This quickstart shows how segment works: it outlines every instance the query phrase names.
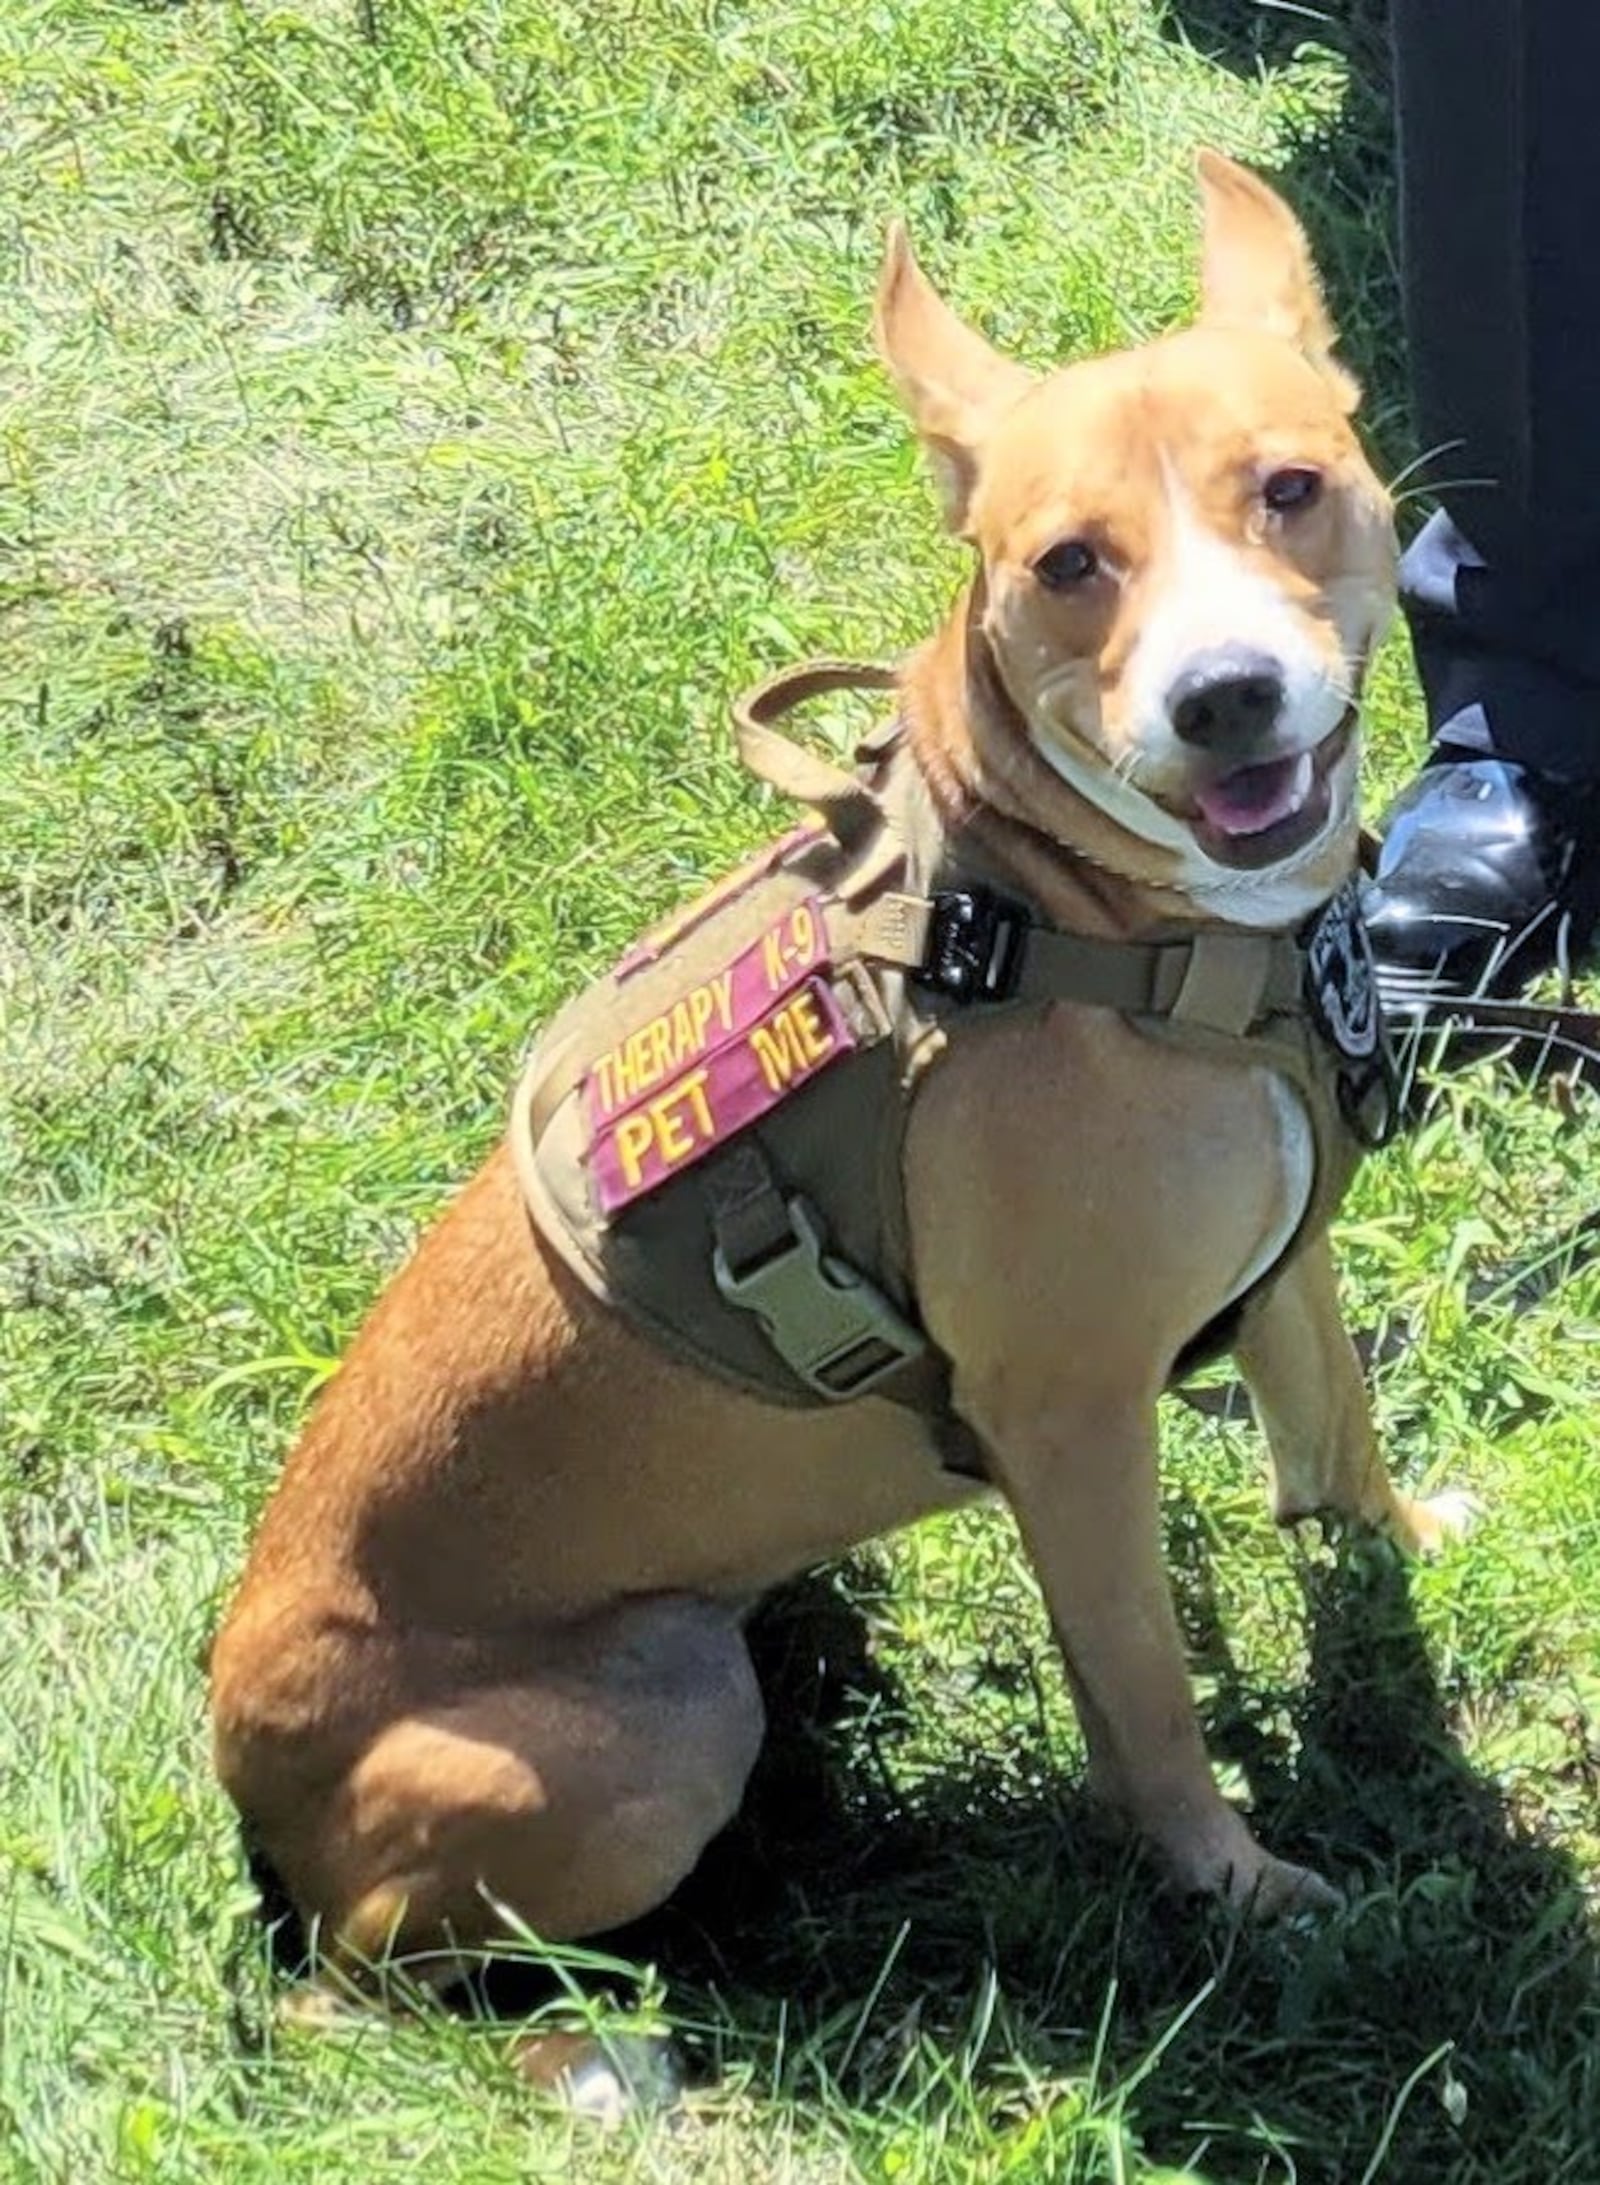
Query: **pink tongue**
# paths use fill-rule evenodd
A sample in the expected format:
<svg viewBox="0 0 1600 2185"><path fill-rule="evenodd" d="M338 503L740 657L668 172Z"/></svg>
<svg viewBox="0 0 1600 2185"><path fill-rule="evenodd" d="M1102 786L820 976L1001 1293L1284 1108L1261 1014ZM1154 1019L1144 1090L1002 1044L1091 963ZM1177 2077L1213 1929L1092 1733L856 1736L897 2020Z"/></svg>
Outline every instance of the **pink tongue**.
<svg viewBox="0 0 1600 2185"><path fill-rule="evenodd" d="M1264 831L1286 816L1294 805L1299 760L1289 758L1241 768L1194 791L1202 818L1220 834L1247 835Z"/></svg>

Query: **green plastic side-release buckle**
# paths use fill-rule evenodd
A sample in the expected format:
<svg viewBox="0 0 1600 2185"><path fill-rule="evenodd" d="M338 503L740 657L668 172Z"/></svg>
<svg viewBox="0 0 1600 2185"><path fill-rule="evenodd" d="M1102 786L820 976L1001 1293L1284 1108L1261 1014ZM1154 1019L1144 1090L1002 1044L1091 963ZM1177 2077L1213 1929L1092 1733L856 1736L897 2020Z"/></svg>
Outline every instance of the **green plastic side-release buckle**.
<svg viewBox="0 0 1600 2185"><path fill-rule="evenodd" d="M927 1351L926 1340L871 1283L847 1263L827 1254L819 1218L802 1195L785 1198L791 1240L735 1272L719 1245L713 1253L713 1271L718 1291L729 1303L757 1315L773 1347L802 1382L827 1399L850 1400L869 1393L888 1376Z"/></svg>

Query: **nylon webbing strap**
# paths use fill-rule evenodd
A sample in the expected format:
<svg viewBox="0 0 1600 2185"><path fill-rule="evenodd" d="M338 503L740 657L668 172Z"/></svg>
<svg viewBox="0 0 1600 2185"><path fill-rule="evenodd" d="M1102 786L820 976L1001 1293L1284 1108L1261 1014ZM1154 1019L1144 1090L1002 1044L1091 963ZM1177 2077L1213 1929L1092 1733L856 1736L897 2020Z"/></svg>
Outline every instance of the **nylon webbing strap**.
<svg viewBox="0 0 1600 2185"><path fill-rule="evenodd" d="M1290 936L1206 931L1184 940L1138 943L1061 933L1049 928L1031 928L1016 992L1021 999L1067 999L1136 1016L1166 1017L1236 1036L1272 1016L1301 1006L1302 958Z"/></svg>
<svg viewBox="0 0 1600 2185"><path fill-rule="evenodd" d="M1227 1034L1242 1034L1269 1017L1301 1007L1302 957L1289 936L1205 932L1190 940L1138 943L1065 933L1030 924L1019 976L1008 998L1023 1001L1064 1000L1134 1016L1168 1017ZM858 959L916 976L926 968L939 898L886 890L860 909L835 901L824 912L830 956L835 965ZM1575 1049L1592 1064L1600 1063L1600 1020L1574 1012L1497 1005L1483 1030L1548 1037L1557 1048ZM566 1098L578 1087L588 1067L588 1056L568 1045L552 1054L523 1095L532 1142L536 1145Z"/></svg>
<svg viewBox="0 0 1600 2185"><path fill-rule="evenodd" d="M830 953L835 961L854 957L907 972L919 970L927 959L934 909L933 898L891 890L880 894L859 910L838 902L826 905L824 917Z"/></svg>
<svg viewBox="0 0 1600 2185"><path fill-rule="evenodd" d="M756 1141L747 1139L707 1165L705 1183L717 1249L736 1278L743 1277L795 1243L787 1205L764 1152Z"/></svg>
<svg viewBox="0 0 1600 2185"><path fill-rule="evenodd" d="M780 735L772 723L818 697L842 691L892 692L898 681L894 670L876 664L821 660L781 671L737 698L732 708L738 751L746 768L781 793L820 812L837 841L848 850L866 850L891 828L886 812L866 784L839 764Z"/></svg>
<svg viewBox="0 0 1600 2185"><path fill-rule="evenodd" d="M1202 1025L1231 1034L1243 1034L1264 1016L1275 956L1273 936L1254 933L1204 933L1194 939L1183 978L1169 1011L1175 1021Z"/></svg>
<svg viewBox="0 0 1600 2185"><path fill-rule="evenodd" d="M947 1377L923 1335L858 1271L828 1251L823 1224L803 1195L785 1193L758 1139L748 1138L706 1166L705 1182L715 1243L714 1274L718 1289L730 1303L756 1314L778 1354L813 1392L836 1402L878 1392L921 1410L948 1393Z"/></svg>
<svg viewBox="0 0 1600 2185"><path fill-rule="evenodd" d="M1169 1017L1227 1034L1241 1034L1270 1016L1297 1010L1302 1004L1303 956L1290 935L1206 931L1184 940L1137 942L1066 933L1030 922L1023 945L1020 970L1006 998L1024 1001L1068 1000L1136 1016ZM830 949L837 960L853 955L915 975L926 969L940 898L886 891L860 910L833 904L826 913Z"/></svg>
<svg viewBox="0 0 1600 2185"><path fill-rule="evenodd" d="M718 1290L728 1302L757 1316L776 1352L813 1392L836 1402L875 1392L892 1393L890 1384L928 1356L927 1340L859 1271L829 1253L822 1223L805 1198L784 1192L758 1139L749 1136L705 1167L705 1181L714 1238L713 1272Z"/></svg>

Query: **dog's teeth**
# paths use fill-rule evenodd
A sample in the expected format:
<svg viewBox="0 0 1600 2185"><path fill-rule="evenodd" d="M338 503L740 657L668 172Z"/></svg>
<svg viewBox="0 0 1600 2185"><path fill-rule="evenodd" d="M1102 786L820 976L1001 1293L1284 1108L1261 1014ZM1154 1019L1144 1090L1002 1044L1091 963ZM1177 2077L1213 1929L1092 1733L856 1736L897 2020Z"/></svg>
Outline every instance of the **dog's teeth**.
<svg viewBox="0 0 1600 2185"><path fill-rule="evenodd" d="M1304 806L1313 786L1314 769L1312 755L1308 752L1302 753L1298 761L1286 804L1286 816L1291 816Z"/></svg>

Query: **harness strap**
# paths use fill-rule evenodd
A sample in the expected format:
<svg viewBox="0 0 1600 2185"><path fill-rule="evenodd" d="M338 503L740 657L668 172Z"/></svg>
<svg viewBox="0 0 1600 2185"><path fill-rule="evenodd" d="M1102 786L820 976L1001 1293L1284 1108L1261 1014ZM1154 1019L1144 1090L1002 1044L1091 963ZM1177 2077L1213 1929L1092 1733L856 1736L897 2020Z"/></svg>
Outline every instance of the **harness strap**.
<svg viewBox="0 0 1600 2185"><path fill-rule="evenodd" d="M860 777L779 734L773 723L819 697L842 691L893 692L897 671L877 663L821 659L777 672L741 696L732 707L740 758L762 781L819 811L841 845L864 853L827 922L835 949L914 974L928 970L938 899L876 892L902 855L896 829L879 799ZM1303 964L1291 936L1209 931L1182 942L1112 942L1031 926L1020 973L1010 993L1022 1000L1070 999L1135 1015L1164 1017L1232 1035L1299 1005ZM1422 1021L1447 1027L1458 1037L1514 1041L1539 1064L1558 1057L1575 1075L1600 1079L1600 1014L1566 1006L1512 1002L1488 997L1439 997L1421 1013ZM1373 870L1378 845L1364 833L1360 846L1363 869ZM864 754L899 733L892 721L863 747Z"/></svg>
<svg viewBox="0 0 1600 2185"><path fill-rule="evenodd" d="M830 957L837 964L853 958L920 978L954 998L1034 1002L1069 1001L1137 1017L1166 1018L1232 1036L1301 1005L1302 958L1291 936L1206 931L1187 939L1139 943L1066 933L1019 918L1018 969L1003 991L985 991L978 977L968 990L938 976L935 936L946 902L966 897L885 892L861 909L836 900L824 912ZM569 1043L555 1048L521 1095L532 1143L537 1144L563 1103L580 1085L591 1059ZM1512 1029L1548 1033L1550 1011L1503 1012L1497 1021ZM1592 1049L1600 1049L1599 1019L1593 1021Z"/></svg>
<svg viewBox="0 0 1600 2185"><path fill-rule="evenodd" d="M892 691L898 683L894 670L875 664L820 659L778 672L735 701L733 714L740 757L757 778L821 813L835 839L858 858L827 917L830 948L836 960L852 956L940 982L940 917L955 895L926 897L888 891L882 885L904 853L897 828L875 791L858 775L780 734L773 724L815 698L838 691ZM991 964L992 984L976 968L971 986L944 985L958 999L1073 1000L1134 1015L1167 1017L1233 1035L1299 1003L1303 963L1292 937L1236 931L1206 932L1176 941L1135 943L1064 933L1033 924L1020 910L1012 916L1017 975L1001 980L999 957Z"/></svg>
<svg viewBox="0 0 1600 2185"><path fill-rule="evenodd" d="M1189 938L1139 943L1062 932L1029 922L1026 912L1013 911L1015 976L984 986L980 954L969 986L940 971L937 931L950 903L966 906L972 899L958 891L926 896L888 890L861 908L836 900L824 909L829 955L836 964L856 959L921 979L952 998L1033 1003L1068 1001L1136 1017L1163 1018L1232 1036L1301 1006L1303 959L1291 936L1207 930ZM585 1076L590 1057L568 1045L555 1048L525 1094L528 1127L536 1144L561 1106ZM1499 1021L1531 1033L1548 1030L1546 1011L1504 1012ZM1595 1045L1600 1046L1600 1020L1594 1020Z"/></svg>
<svg viewBox="0 0 1600 2185"><path fill-rule="evenodd" d="M738 696L731 708L737 734L769 728L773 722L815 698L846 690L891 693L898 685L898 671L883 664L824 658L781 669Z"/></svg>
<svg viewBox="0 0 1600 2185"><path fill-rule="evenodd" d="M997 987L957 997L1032 1002L1068 1000L1136 1016L1169 1018L1238 1035L1271 1016L1301 1007L1304 957L1291 934L1207 930L1183 939L1137 942L1068 933L1031 922L1026 911L1010 911L1014 934L1005 942L1015 958L1010 978L997 974ZM954 891L930 896L887 892L862 909L835 903L825 913L830 950L837 960L854 956L941 984L937 925L950 903L969 899Z"/></svg>

